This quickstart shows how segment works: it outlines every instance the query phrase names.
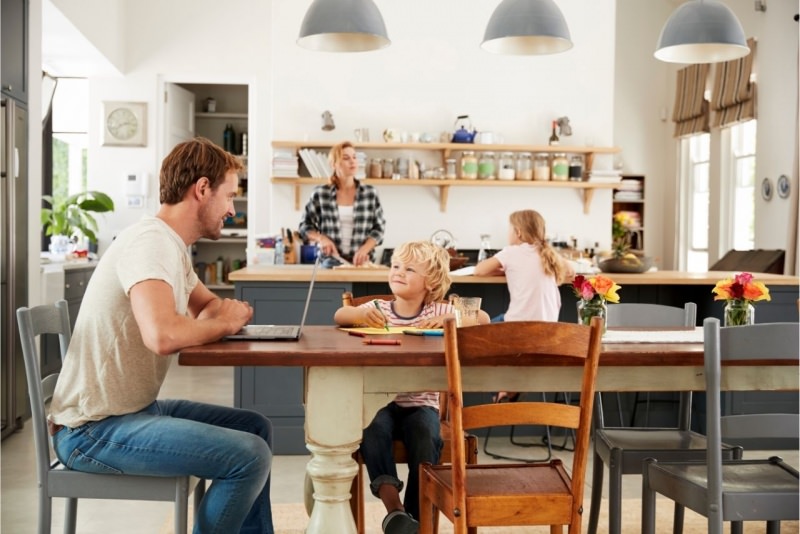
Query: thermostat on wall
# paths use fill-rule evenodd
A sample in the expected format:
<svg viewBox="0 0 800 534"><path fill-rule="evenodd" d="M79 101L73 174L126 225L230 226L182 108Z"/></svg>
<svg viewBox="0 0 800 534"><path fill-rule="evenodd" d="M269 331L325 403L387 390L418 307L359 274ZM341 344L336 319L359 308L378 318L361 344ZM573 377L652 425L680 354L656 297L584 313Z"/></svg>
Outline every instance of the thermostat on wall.
<svg viewBox="0 0 800 534"><path fill-rule="evenodd" d="M142 196L146 197L148 193L148 184L149 180L148 173L144 172L138 173L129 173L125 175L125 192L126 196Z"/></svg>

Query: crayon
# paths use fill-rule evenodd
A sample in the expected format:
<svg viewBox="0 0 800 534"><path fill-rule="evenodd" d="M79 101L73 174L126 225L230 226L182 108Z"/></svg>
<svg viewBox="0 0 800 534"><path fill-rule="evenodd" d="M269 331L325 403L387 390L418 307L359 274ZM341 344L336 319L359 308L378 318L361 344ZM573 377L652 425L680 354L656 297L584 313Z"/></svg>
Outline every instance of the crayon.
<svg viewBox="0 0 800 534"><path fill-rule="evenodd" d="M380 306L377 301L378 300L373 300L373 303L377 310L378 309L383 315L383 313L381 310ZM384 327L386 331L390 331L389 330L388 321L387 323L384 315Z"/></svg>
<svg viewBox="0 0 800 534"><path fill-rule="evenodd" d="M350 336L363 337L364 337L367 335L361 332L351 331L350 331L348 332Z"/></svg>

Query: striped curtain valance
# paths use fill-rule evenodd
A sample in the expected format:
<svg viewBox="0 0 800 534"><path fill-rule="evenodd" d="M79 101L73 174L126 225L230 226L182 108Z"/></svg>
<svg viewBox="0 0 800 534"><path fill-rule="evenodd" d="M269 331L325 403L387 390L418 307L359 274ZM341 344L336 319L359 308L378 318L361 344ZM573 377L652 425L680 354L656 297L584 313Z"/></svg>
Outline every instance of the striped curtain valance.
<svg viewBox="0 0 800 534"><path fill-rule="evenodd" d="M680 137L709 131L709 103L704 97L709 70L709 64L696 64L680 69L677 74L677 83L675 101L672 120L675 124L674 137Z"/></svg>
<svg viewBox="0 0 800 534"><path fill-rule="evenodd" d="M723 127L756 118L756 83L750 80L756 53L756 39L750 38L747 42L750 52L746 57L716 64L712 97L712 127Z"/></svg>

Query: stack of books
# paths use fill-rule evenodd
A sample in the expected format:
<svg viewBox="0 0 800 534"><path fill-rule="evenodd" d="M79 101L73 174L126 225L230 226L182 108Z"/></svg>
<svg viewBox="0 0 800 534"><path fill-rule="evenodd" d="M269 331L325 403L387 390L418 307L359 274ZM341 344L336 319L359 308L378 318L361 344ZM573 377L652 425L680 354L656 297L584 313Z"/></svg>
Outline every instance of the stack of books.
<svg viewBox="0 0 800 534"><path fill-rule="evenodd" d="M272 165L272 175L275 177L283 177L287 178L296 177L299 175L298 164L298 159L293 150L287 149L276 149L273 154Z"/></svg>
<svg viewBox="0 0 800 534"><path fill-rule="evenodd" d="M309 174L313 178L318 178L322 179L329 178L332 174L332 169L327 159L327 155L311 149L299 149L300 158L301 158Z"/></svg>

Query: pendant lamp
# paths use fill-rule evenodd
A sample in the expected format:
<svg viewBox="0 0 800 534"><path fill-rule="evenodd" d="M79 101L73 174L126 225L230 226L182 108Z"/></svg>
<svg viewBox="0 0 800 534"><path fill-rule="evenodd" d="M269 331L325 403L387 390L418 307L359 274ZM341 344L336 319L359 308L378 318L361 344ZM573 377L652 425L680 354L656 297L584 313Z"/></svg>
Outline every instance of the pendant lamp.
<svg viewBox="0 0 800 534"><path fill-rule="evenodd" d="M568 27L561 11L553 0L502 0L493 13L487 25L481 48L491 53L515 55L542 55L563 52L573 47Z"/></svg>
<svg viewBox="0 0 800 534"><path fill-rule="evenodd" d="M745 57L750 51L747 45L743 29L735 15L728 7L718 0L690 0L676 9L663 27L654 56L664 62L693 64L721 62Z"/></svg>
<svg viewBox="0 0 800 534"><path fill-rule="evenodd" d="M304 17L297 42L302 47L317 51L340 52L357 52L375 50L388 46L390 42L381 13L372 0L314 0Z"/></svg>

